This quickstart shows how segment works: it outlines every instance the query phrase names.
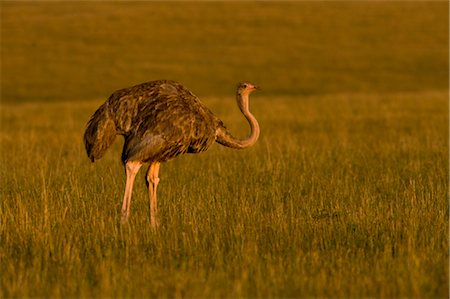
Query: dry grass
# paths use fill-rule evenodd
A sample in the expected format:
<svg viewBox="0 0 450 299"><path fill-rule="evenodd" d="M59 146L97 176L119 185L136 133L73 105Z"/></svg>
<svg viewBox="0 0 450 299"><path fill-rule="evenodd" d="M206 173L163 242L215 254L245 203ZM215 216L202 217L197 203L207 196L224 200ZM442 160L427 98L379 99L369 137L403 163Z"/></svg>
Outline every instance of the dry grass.
<svg viewBox="0 0 450 299"><path fill-rule="evenodd" d="M252 107L262 124L262 136L256 147L246 151L233 151L216 145L206 154L185 156L162 165L159 198L162 227L155 233L150 230L146 189L142 173L135 186L131 222L125 226L119 225L120 204L124 185L123 170L119 162L120 141L98 163L90 164L82 148L81 137L85 120L97 105L68 103L7 105L2 128L1 249L2 255L1 297L349 297L447 297L448 260L447 249L448 210L446 200L448 185L448 124L446 93L386 95L347 95L303 98L271 98L255 95ZM208 104L236 131L243 128L232 98L210 100Z"/></svg>
<svg viewBox="0 0 450 299"><path fill-rule="evenodd" d="M1 5L0 250L0 297L87 297L103 298L194 297L199 298L234 297L321 297L448 298L448 171L448 2L233 2L207 3L17 2L1 1ZM250 80L264 87L262 93L253 95L251 106L262 127L260 141L248 151L234 151L217 145L205 154L184 156L162 165L159 189L160 230L150 230L149 211L143 171L135 185L130 224L121 227L119 214L125 179L120 161L121 142L117 141L103 159L92 165L86 157L81 141L84 125L95 109L113 90L149 80L163 78L179 80L203 99L236 135L244 136L246 125L231 96L237 81Z"/></svg>
<svg viewBox="0 0 450 299"><path fill-rule="evenodd" d="M11 2L1 1L2 70L1 93L3 101L27 101L34 99L58 101L103 98L119 88L155 79L168 78L182 82L200 96L226 96L233 93L236 82L243 80L255 81L271 94L300 94L397 92L447 89L448 83L448 3L444 2L330 2L274 2L166 3L156 2L122 3L103 2L87 3Z"/></svg>

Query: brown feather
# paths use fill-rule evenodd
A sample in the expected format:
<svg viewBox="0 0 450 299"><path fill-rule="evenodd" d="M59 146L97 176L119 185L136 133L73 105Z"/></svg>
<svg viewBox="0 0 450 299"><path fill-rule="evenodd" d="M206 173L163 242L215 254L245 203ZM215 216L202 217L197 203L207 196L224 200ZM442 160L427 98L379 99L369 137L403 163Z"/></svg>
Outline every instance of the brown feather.
<svg viewBox="0 0 450 299"><path fill-rule="evenodd" d="M97 110L88 122L87 127L84 134L84 142L86 150L88 156L93 163L97 159L99 159L103 156L107 149L113 142L117 133L115 124L110 116L108 110L108 106L106 102Z"/></svg>
<svg viewBox="0 0 450 299"><path fill-rule="evenodd" d="M100 158L112 143L116 134L124 135L125 141L122 156L122 162L133 161L149 162L150 161L163 162L185 153L197 153L207 150L215 140L216 128L221 122L208 108L201 103L197 97L177 82L165 80L144 83L114 92L109 98L94 114L88 124L85 134L85 144L88 155L93 161Z"/></svg>

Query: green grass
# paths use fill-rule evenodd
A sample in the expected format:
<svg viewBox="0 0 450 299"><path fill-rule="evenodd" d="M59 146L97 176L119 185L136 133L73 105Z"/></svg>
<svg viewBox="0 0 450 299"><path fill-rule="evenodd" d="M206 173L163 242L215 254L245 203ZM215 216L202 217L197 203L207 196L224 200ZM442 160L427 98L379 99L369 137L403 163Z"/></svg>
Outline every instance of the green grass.
<svg viewBox="0 0 450 299"><path fill-rule="evenodd" d="M1 1L0 214L0 298L83 298L192 298L319 297L448 298L448 224L449 142L448 2L389 1L341 2L164 2L23 2ZM246 136L247 125L232 99L236 82L247 79L261 85L264 91L252 96L251 109L262 125L259 143L246 151L236 151L215 145L204 154L183 156L162 165L158 196L161 228L153 232L150 226L148 200L142 169L135 184L130 224L119 225L125 177L120 158L122 141L118 140L100 161L90 164L82 145L83 128L93 111L116 89L155 79L174 79L183 83L203 100L237 136Z"/></svg>
<svg viewBox="0 0 450 299"><path fill-rule="evenodd" d="M121 142L117 141L104 158L93 165L86 158L81 141L84 124L98 103L37 103L5 105L2 116L1 197L1 297L373 297L448 297L448 208L446 199L448 187L448 113L447 93L434 92L416 94L315 96L301 99L285 97L269 98L261 94L253 96L252 107L262 126L262 137L254 148L244 151L236 151L215 145L208 153L184 156L162 165L159 192L161 226L156 233L150 229L148 200L142 171L135 185L130 224L123 226L119 224L121 201L125 177L119 160ZM230 97L208 100L207 104L238 134L243 135L243 121Z"/></svg>

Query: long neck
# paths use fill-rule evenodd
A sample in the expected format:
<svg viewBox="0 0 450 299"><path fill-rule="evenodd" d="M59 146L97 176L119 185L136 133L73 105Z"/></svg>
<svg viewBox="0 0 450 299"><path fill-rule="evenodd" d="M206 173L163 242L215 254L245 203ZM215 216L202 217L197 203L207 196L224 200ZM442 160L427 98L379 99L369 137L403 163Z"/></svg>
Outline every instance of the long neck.
<svg viewBox="0 0 450 299"><path fill-rule="evenodd" d="M238 149L244 149L249 147L253 145L257 140L259 136L260 132L259 124L254 116L250 113L249 108L249 93L243 93L243 94L237 93L237 100L238 106L241 111L249 123L251 132L248 138L242 140L238 139L231 135L231 133L223 127L219 127L217 131L217 137L216 141L221 144L228 147Z"/></svg>

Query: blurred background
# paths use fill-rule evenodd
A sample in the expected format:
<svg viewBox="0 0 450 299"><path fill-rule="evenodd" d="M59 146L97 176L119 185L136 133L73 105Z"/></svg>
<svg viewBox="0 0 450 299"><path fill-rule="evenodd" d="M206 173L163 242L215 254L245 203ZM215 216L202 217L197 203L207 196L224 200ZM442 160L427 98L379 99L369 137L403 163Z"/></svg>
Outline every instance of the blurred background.
<svg viewBox="0 0 450 299"><path fill-rule="evenodd" d="M9 2L1 1L1 98L2 102L91 100L105 98L117 89L156 79L173 79L181 82L200 97L233 95L236 83L243 80L249 80L262 86L266 95L296 95L346 93L382 93L427 90L448 90L448 2L302 2L179 2L173 3L147 2Z"/></svg>

